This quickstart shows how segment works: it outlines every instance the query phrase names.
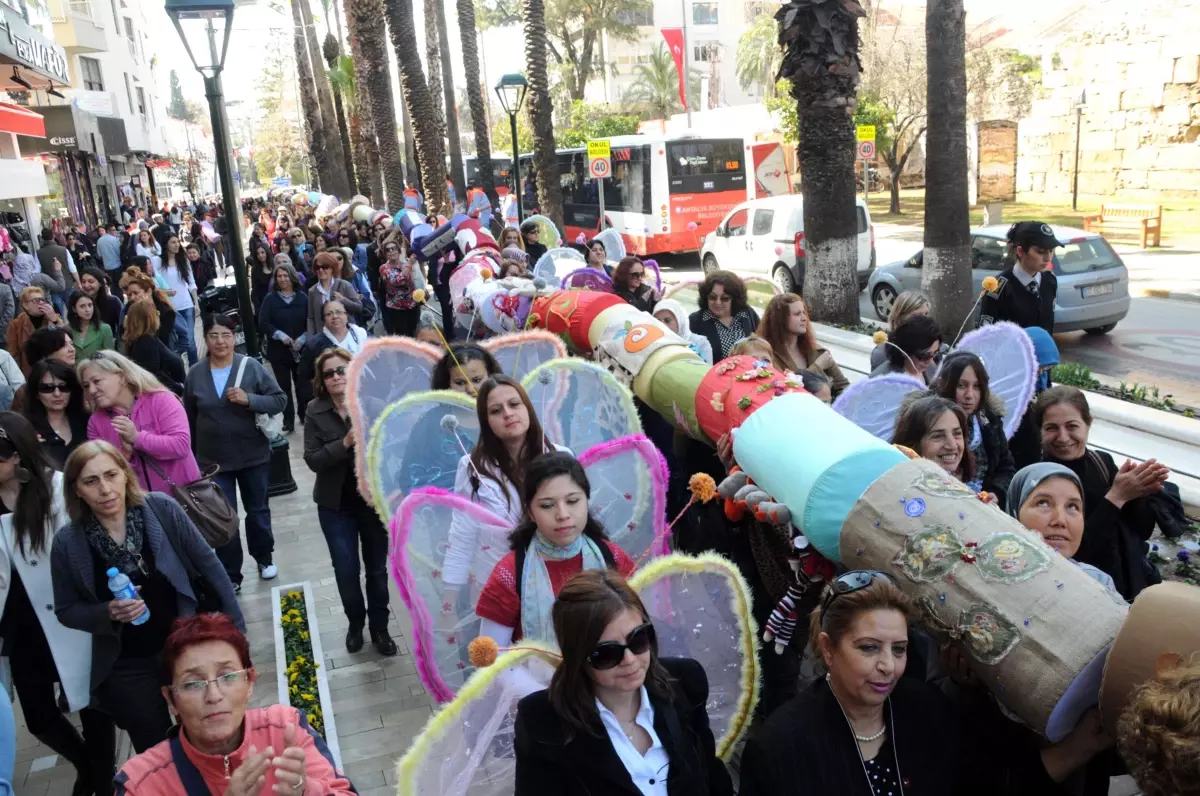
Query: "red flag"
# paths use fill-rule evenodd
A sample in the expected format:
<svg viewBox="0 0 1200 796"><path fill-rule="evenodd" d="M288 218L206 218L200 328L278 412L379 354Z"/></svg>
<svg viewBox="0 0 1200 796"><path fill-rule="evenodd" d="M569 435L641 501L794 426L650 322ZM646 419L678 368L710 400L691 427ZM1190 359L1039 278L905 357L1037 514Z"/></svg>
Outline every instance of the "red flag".
<svg viewBox="0 0 1200 796"><path fill-rule="evenodd" d="M663 28L661 31L673 58L679 78L679 94L680 100L685 110L688 109L685 84L684 55L684 33L683 28Z"/></svg>

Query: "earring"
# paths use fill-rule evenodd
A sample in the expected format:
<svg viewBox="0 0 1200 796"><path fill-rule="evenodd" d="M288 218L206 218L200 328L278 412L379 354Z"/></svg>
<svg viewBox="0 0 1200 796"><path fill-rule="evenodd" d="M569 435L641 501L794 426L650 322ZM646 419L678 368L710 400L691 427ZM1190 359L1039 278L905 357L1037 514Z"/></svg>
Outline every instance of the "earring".
<svg viewBox="0 0 1200 796"><path fill-rule="evenodd" d="M14 471L14 475L17 481L23 484L28 483L32 478L30 471L25 467L18 465Z"/></svg>

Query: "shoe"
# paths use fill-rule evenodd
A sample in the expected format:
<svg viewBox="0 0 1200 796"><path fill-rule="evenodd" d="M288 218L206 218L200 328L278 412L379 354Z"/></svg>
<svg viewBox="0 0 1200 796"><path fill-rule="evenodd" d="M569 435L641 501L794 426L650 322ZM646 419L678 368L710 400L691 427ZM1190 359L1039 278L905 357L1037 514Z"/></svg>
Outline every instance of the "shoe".
<svg viewBox="0 0 1200 796"><path fill-rule="evenodd" d="M388 657L395 656L398 652L398 647L385 629L381 631L371 631L371 637L372 641L377 650L380 654Z"/></svg>
<svg viewBox="0 0 1200 796"><path fill-rule="evenodd" d="M357 653L363 648L364 642L363 632L362 628L349 628L346 633L345 642L346 650L351 653Z"/></svg>
<svg viewBox="0 0 1200 796"><path fill-rule="evenodd" d="M233 590L235 595L240 595L242 588L242 584L239 582L234 582L233 585Z"/></svg>
<svg viewBox="0 0 1200 796"><path fill-rule="evenodd" d="M274 579L277 575L277 568L271 561L266 563L259 563L260 577L265 580Z"/></svg>
<svg viewBox="0 0 1200 796"><path fill-rule="evenodd" d="M282 434L291 434L294 430L294 425L283 425L282 428Z"/></svg>

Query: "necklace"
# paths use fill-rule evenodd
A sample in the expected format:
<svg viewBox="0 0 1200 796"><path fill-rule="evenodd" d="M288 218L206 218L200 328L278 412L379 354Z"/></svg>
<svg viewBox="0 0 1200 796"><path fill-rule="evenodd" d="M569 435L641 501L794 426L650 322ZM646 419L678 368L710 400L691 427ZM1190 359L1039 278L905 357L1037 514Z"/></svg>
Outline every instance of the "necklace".
<svg viewBox="0 0 1200 796"><path fill-rule="evenodd" d="M856 740L860 743L871 743L877 740L883 736L887 729L887 724L885 720L882 725L879 731L869 736L858 735L851 723L851 729ZM828 673L826 679L827 683L831 682ZM840 699L838 703L841 708ZM845 714L844 708L842 713ZM849 723L848 715L847 722Z"/></svg>
<svg viewBox="0 0 1200 796"><path fill-rule="evenodd" d="M837 696L833 691L829 674L826 674L826 680L830 687L830 691L839 707L846 722L856 740L864 742L862 738L855 733L849 717ZM899 784L900 796L904 796L903 780L900 771L897 746L894 740L895 736L893 731L893 743L892 747L893 757L893 763L896 769L896 777ZM863 773L866 778L871 793L875 793L875 787L871 783L871 778L862 755L861 747L856 744L855 748L858 754ZM871 739L876 739L882 735L883 730ZM888 719L885 717L884 730L888 725Z"/></svg>

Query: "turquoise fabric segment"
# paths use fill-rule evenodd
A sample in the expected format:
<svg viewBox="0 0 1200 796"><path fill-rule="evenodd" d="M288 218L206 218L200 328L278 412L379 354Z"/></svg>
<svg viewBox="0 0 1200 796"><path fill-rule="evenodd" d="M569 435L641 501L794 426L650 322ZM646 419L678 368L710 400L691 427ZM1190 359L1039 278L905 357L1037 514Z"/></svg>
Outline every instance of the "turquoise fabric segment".
<svg viewBox="0 0 1200 796"><path fill-rule="evenodd" d="M906 458L900 452L839 415L818 399L806 393L789 393L776 398L754 412L734 433L734 454L738 463L748 475L777 501L787 505L795 522L822 554L834 561L838 561L838 537L842 523L850 508L877 477Z"/></svg>

